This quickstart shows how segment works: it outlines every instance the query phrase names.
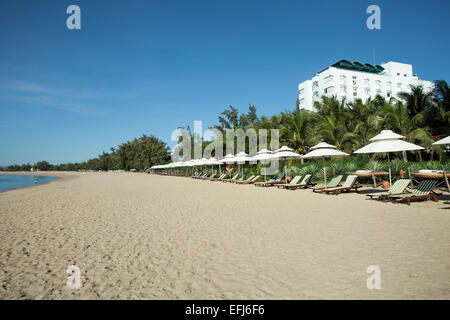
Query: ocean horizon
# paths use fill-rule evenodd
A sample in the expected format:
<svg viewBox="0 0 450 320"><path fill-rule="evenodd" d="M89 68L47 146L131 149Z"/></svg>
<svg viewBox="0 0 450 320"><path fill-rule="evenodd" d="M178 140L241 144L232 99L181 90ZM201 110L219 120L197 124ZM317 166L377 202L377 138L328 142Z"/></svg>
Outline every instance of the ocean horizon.
<svg viewBox="0 0 450 320"><path fill-rule="evenodd" d="M58 177L49 176L31 175L18 175L0 174L0 192L27 187L48 183L53 181L59 179Z"/></svg>

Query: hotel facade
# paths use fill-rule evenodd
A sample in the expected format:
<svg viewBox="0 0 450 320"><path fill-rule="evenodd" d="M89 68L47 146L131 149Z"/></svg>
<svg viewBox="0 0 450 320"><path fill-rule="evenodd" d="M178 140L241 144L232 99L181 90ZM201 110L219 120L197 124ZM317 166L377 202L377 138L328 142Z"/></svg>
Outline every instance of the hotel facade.
<svg viewBox="0 0 450 320"><path fill-rule="evenodd" d="M388 62L380 65L362 64L358 62L350 62L346 60L341 60L317 73L311 80L307 80L299 84L299 108L314 111L314 102L320 101L322 96L335 96L340 100L344 98L347 101L351 102L356 99L360 99L365 102L368 98L375 98L378 94L388 100L392 97L398 98L397 94L403 91L410 92L410 85L421 85L427 90L433 90L434 86L432 82L418 79L417 75L413 74L412 65L395 62Z"/></svg>

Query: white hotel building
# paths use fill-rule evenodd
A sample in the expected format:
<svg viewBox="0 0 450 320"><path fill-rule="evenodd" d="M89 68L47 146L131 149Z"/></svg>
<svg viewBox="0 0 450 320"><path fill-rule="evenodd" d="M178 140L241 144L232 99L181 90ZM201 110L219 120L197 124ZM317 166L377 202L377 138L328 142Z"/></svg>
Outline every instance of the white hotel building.
<svg viewBox="0 0 450 320"><path fill-rule="evenodd" d="M431 90L435 87L432 82L418 79L417 75L413 74L412 65L395 62L390 62L375 66L368 64L362 64L358 62L350 62L346 60L342 60L334 64L317 73L311 80L307 80L299 84L299 108L314 111L313 105L315 101L320 101L322 96L335 96L340 100L343 98L350 102L356 99L360 99L365 102L368 98L373 98L377 95L380 95L388 100L392 97L396 98L398 93L403 91L410 92L410 85L421 85L426 89Z"/></svg>

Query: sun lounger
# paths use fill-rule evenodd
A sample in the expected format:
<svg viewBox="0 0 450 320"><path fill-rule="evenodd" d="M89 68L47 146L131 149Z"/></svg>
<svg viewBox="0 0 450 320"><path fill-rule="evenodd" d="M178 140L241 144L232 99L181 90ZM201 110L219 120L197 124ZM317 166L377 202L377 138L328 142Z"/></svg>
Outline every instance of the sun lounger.
<svg viewBox="0 0 450 320"><path fill-rule="evenodd" d="M277 185L278 188L285 188L286 186L290 186L298 184L300 180L303 177L299 176L295 176L289 183L281 184Z"/></svg>
<svg viewBox="0 0 450 320"><path fill-rule="evenodd" d="M272 186L276 184L281 184L285 181L283 181L284 177L284 172L277 177L265 182L258 182L254 184L255 186L262 187L268 187Z"/></svg>
<svg viewBox="0 0 450 320"><path fill-rule="evenodd" d="M310 182L312 175L311 174L307 174L299 184L291 185L286 185L285 184L284 189L293 190L306 188L312 185Z"/></svg>
<svg viewBox="0 0 450 320"><path fill-rule="evenodd" d="M221 175L217 178L212 178L209 180L214 181L218 181L225 178L227 174L225 173Z"/></svg>
<svg viewBox="0 0 450 320"><path fill-rule="evenodd" d="M252 184L256 182L257 182L260 177L260 175L256 175L258 176L252 176L254 177L250 180L238 181L234 182L237 184Z"/></svg>
<svg viewBox="0 0 450 320"><path fill-rule="evenodd" d="M368 196L372 199L374 197L378 197L378 199L383 199L381 200L385 201L392 195L396 195L403 194L408 186L409 184L410 186L411 180L409 179L400 179L396 181L395 181L390 190L380 191L382 192L375 192L367 194L365 195Z"/></svg>
<svg viewBox="0 0 450 320"><path fill-rule="evenodd" d="M356 175L348 175L346 181L340 187L336 187L326 188L321 190L321 193L325 192L326 193L335 193L335 195L337 195L342 192L347 191L354 189L357 193L359 191L357 190L360 186L356 184L356 183L358 176Z"/></svg>
<svg viewBox="0 0 450 320"><path fill-rule="evenodd" d="M220 181L224 182L228 182L236 180L239 176L239 174L237 174L230 179L223 179Z"/></svg>
<svg viewBox="0 0 450 320"><path fill-rule="evenodd" d="M254 175L250 176L250 177L246 179L241 179L243 178L235 180L233 181L229 181L232 183L239 183L249 181L254 178Z"/></svg>
<svg viewBox="0 0 450 320"><path fill-rule="evenodd" d="M328 188L337 187L340 183L343 177L343 175L339 175L335 177L330 181L330 182L326 184L326 188ZM315 186L312 188L313 192L319 191L317 192L319 192L324 189L325 189L325 184L323 184Z"/></svg>
<svg viewBox="0 0 450 320"><path fill-rule="evenodd" d="M437 182L436 180L422 180L411 193L402 194L394 195L389 195L393 201L401 201L406 200L409 206L411 200L425 199L429 199L433 198L434 202L439 202L436 193L431 190L436 186Z"/></svg>
<svg viewBox="0 0 450 320"><path fill-rule="evenodd" d="M204 180L209 180L214 178L218 175L216 174L214 174L208 177L204 178Z"/></svg>

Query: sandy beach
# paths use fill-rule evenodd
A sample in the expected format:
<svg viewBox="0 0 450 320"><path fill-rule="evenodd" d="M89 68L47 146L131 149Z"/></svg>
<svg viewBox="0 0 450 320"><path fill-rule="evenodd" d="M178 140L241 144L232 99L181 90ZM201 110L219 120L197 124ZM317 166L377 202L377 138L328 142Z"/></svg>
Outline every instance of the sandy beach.
<svg viewBox="0 0 450 320"><path fill-rule="evenodd" d="M353 193L336 196L316 194L309 190L286 191L275 188L256 188L252 186L137 173L49 173L63 178L48 184L0 193L0 299L397 299L450 299L450 205L441 201L413 202L411 206L367 200L365 196ZM66 287L67 269L72 263L81 269L81 290L71 290ZM378 265L381 271L381 290L369 290L366 286L369 265Z"/></svg>

